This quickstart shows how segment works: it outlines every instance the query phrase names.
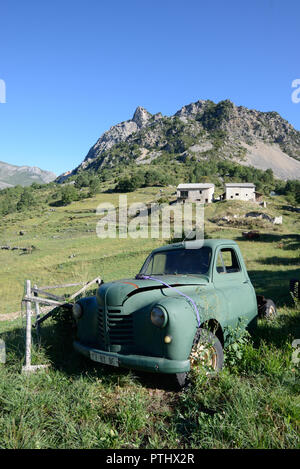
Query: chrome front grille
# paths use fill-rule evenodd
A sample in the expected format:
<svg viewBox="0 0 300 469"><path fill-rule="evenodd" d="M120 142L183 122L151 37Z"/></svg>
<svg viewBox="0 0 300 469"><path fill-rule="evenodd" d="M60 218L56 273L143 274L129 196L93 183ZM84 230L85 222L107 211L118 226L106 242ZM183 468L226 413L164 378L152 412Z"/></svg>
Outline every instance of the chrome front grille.
<svg viewBox="0 0 300 469"><path fill-rule="evenodd" d="M105 324L106 320L105 322L104 312L102 308L99 308L98 317L98 326L100 338L100 341L105 344L106 342L105 338L106 336L105 330L106 330Z"/></svg>
<svg viewBox="0 0 300 469"><path fill-rule="evenodd" d="M106 314L105 308L101 307L99 310L98 319L100 339L106 346L113 345L134 345L133 328L133 321L132 314L126 315L122 313L121 309L116 309L108 308Z"/></svg>

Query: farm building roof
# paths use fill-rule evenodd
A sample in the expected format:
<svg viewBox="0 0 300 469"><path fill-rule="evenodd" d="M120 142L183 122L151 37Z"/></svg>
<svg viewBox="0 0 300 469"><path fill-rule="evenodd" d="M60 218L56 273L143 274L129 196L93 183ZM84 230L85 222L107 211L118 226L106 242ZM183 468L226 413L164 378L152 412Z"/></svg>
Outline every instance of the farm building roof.
<svg viewBox="0 0 300 469"><path fill-rule="evenodd" d="M252 183L226 183L225 185L226 189L228 186L228 188L233 187L246 187L255 188L255 185Z"/></svg>
<svg viewBox="0 0 300 469"><path fill-rule="evenodd" d="M177 187L177 189L182 190L205 189L214 188L214 184L208 183L185 183L187 184L182 183L184 184L179 184Z"/></svg>

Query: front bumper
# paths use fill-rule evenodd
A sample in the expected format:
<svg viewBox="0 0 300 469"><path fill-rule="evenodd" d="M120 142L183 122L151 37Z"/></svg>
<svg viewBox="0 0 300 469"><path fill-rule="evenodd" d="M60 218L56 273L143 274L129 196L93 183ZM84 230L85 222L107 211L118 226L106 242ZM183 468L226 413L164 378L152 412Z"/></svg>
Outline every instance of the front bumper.
<svg viewBox="0 0 300 469"><path fill-rule="evenodd" d="M111 352L104 351L84 345L77 341L73 341L73 345L75 350L87 357L90 358L91 352L95 354L99 353L99 354L118 359L119 366L122 367L149 372L154 372L170 374L188 372L190 369L190 364L189 360L182 361L166 359L166 358L137 355L127 355Z"/></svg>

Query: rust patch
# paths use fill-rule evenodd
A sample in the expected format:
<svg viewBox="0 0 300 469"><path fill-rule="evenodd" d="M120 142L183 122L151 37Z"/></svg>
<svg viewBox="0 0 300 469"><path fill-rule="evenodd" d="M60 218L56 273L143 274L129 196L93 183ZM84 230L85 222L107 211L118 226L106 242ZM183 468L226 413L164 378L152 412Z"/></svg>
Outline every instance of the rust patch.
<svg viewBox="0 0 300 469"><path fill-rule="evenodd" d="M137 289L139 288L139 286L131 282L121 282L124 284L129 284L133 286Z"/></svg>

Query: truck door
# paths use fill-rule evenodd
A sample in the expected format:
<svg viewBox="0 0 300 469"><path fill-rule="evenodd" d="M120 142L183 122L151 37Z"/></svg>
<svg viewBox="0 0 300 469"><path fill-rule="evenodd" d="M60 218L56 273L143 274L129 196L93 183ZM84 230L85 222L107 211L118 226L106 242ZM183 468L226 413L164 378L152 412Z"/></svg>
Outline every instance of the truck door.
<svg viewBox="0 0 300 469"><path fill-rule="evenodd" d="M248 324L250 329L254 326L253 321L256 322L257 310L256 298L254 289L250 281L240 254L236 247L226 246L222 246L218 248L215 257L213 275L214 286L224 298L225 303L223 312L226 312L228 325L235 328L241 320L245 325Z"/></svg>

